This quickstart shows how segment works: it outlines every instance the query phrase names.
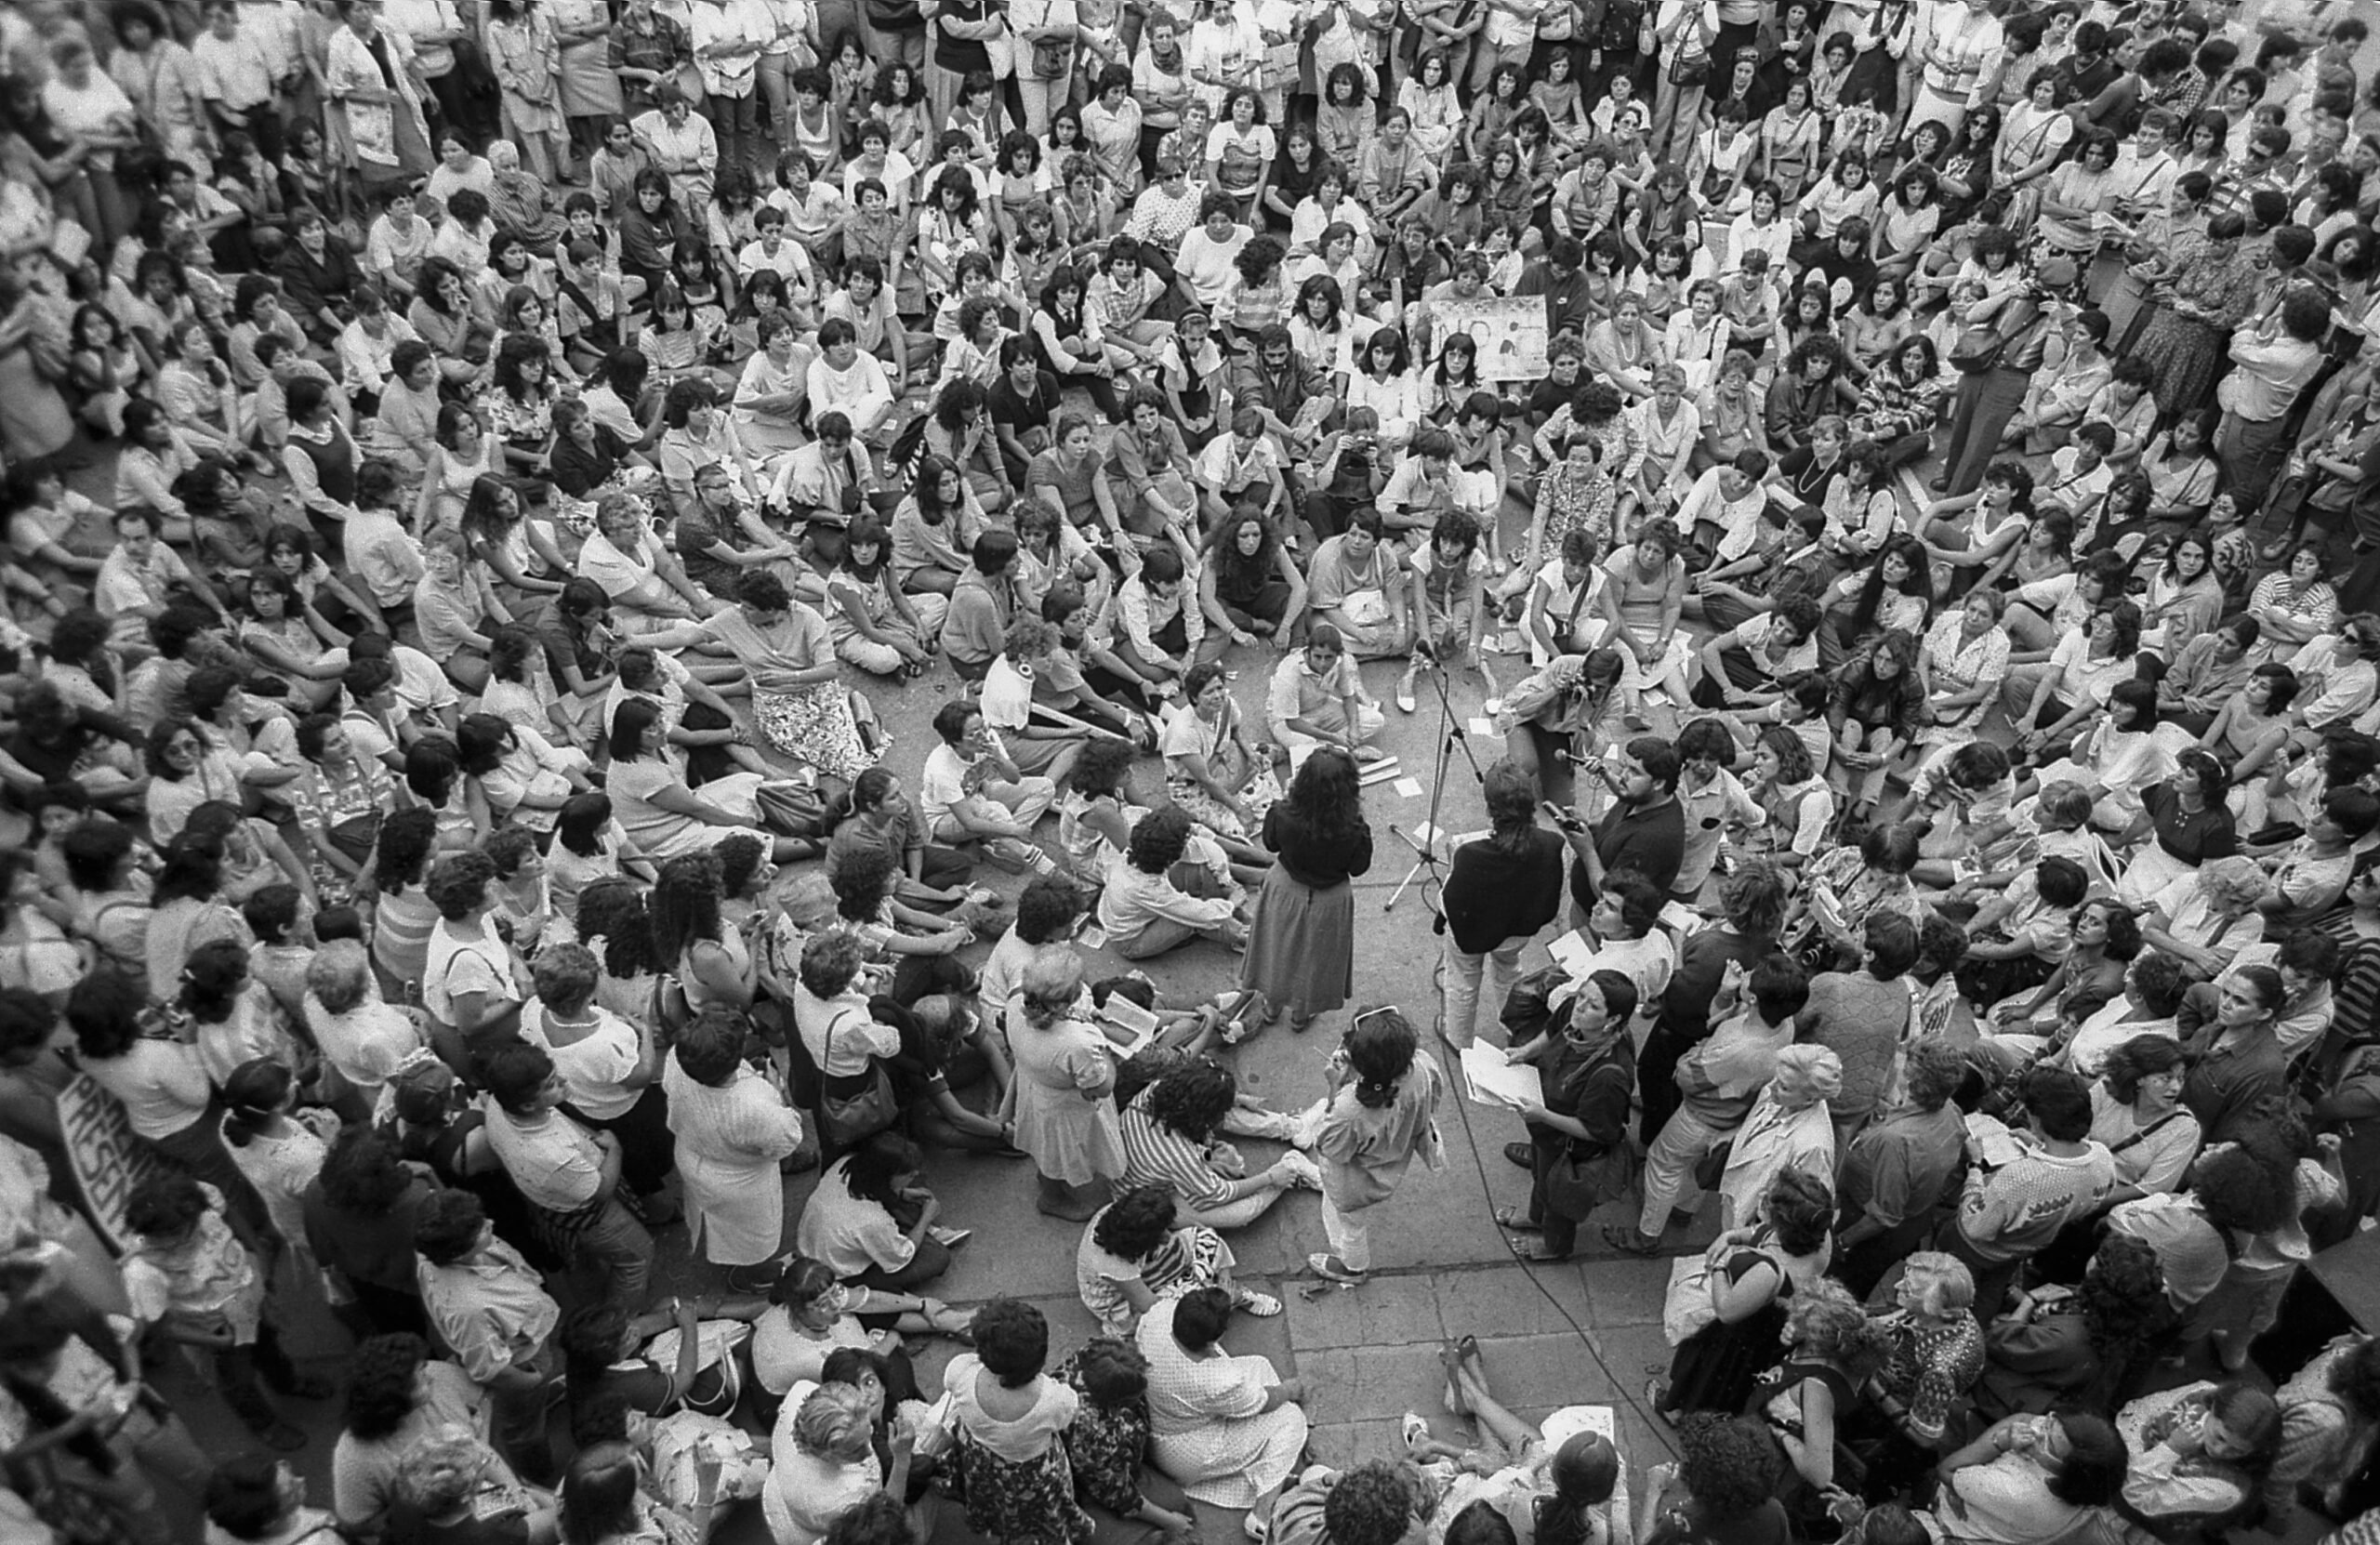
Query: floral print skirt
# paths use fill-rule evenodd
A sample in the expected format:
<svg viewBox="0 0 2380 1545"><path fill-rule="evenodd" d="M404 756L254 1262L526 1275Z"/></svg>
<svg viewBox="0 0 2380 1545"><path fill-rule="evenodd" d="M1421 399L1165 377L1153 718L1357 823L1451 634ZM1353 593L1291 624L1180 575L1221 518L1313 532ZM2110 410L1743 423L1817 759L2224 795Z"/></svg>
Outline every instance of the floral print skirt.
<svg viewBox="0 0 2380 1545"><path fill-rule="evenodd" d="M957 1433L953 1481L972 1529L998 1545L1091 1545L1094 1523L1077 1502L1072 1469L1064 1446L1053 1439L1042 1455L1024 1461L1007 1461L985 1447L962 1428Z"/></svg>
<svg viewBox="0 0 2380 1545"><path fill-rule="evenodd" d="M864 746L848 691L837 682L822 682L791 693L754 691L754 716L764 737L774 749L812 764L823 774L852 781L877 760Z"/></svg>

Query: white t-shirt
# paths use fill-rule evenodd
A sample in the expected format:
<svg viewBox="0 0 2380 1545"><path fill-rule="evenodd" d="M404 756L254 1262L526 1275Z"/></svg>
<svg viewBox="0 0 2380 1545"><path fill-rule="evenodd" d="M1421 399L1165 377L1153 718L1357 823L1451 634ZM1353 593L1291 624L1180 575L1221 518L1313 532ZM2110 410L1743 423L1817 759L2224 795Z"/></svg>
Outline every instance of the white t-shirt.
<svg viewBox="0 0 2380 1545"><path fill-rule="evenodd" d="M954 806L970 797L965 782L972 764L952 746L946 743L936 746L926 756L919 777L919 805L930 827L950 814Z"/></svg>

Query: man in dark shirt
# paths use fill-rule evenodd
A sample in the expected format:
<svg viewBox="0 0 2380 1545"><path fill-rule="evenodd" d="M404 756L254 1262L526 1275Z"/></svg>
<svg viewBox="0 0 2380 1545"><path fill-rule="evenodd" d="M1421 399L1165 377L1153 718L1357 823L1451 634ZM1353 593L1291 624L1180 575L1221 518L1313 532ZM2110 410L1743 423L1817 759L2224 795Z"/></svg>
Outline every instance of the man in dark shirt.
<svg viewBox="0 0 2380 1545"><path fill-rule="evenodd" d="M1517 296L1543 296L1546 303L1549 337L1567 330L1584 336L1588 325L1591 302L1583 270L1583 245L1574 237L1559 234L1549 244L1545 257L1528 264L1514 288Z"/></svg>
<svg viewBox="0 0 2380 1545"><path fill-rule="evenodd" d="M1276 322L1258 332L1255 349L1231 370L1230 387L1236 405L1254 408L1263 416L1266 431L1279 436L1291 457L1302 460L1318 426L1300 426L1300 416L1310 400L1329 394L1327 385L1311 365L1296 354L1288 327Z"/></svg>
<svg viewBox="0 0 2380 1545"><path fill-rule="evenodd" d="M1639 735L1604 761L1602 774L1620 800L1592 829L1574 821L1565 830L1576 856L1569 874L1574 901L1582 913L1592 908L1606 874L1620 867L1635 871L1666 894L1682 866L1685 851L1684 814L1675 792L1683 766L1673 744L1658 736Z"/></svg>
<svg viewBox="0 0 2380 1545"><path fill-rule="evenodd" d="M2125 73L2124 68L2113 58L2109 29L2101 22L2086 20L2078 26L2072 37L2072 50L2066 60L2056 67L2056 104L2062 109L2073 110L2078 104L2089 104Z"/></svg>

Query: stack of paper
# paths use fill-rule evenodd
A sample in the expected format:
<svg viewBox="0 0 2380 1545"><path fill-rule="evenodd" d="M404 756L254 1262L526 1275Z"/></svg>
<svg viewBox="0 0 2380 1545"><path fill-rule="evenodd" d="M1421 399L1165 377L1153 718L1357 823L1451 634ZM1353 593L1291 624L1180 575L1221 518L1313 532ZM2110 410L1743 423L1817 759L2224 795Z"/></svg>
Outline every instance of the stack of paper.
<svg viewBox="0 0 2380 1545"><path fill-rule="evenodd" d="M1552 942L1548 951L1554 962L1573 977L1583 977L1590 973L1595 947L1582 931L1574 930Z"/></svg>
<svg viewBox="0 0 2380 1545"><path fill-rule="evenodd" d="M1534 1064L1507 1063L1503 1050L1476 1042L1461 1051L1459 1063L1464 1078L1467 1097L1474 1103L1516 1109L1543 1103L1541 1078Z"/></svg>
<svg viewBox="0 0 2380 1545"><path fill-rule="evenodd" d="M1404 775L1400 760L1394 757L1384 757L1379 759L1360 764L1359 783L1362 786L1369 787L1393 781Z"/></svg>

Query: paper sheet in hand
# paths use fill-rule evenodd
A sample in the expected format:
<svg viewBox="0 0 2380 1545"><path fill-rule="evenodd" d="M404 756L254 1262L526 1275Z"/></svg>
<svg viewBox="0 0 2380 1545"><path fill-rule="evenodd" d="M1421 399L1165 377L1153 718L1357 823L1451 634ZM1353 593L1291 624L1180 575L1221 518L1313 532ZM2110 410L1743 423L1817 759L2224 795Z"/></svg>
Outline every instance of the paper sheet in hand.
<svg viewBox="0 0 2380 1545"><path fill-rule="evenodd" d="M1997 1117L1980 1114L1970 1114L1964 1120L1969 1143L1979 1163L1988 1168L1999 1168L2023 1156L2027 1151L2025 1144Z"/></svg>
<svg viewBox="0 0 2380 1545"><path fill-rule="evenodd" d="M1539 1071L1532 1063L1513 1064L1506 1062L1502 1050L1481 1043L1462 1050L1460 1061L1469 1098L1474 1103L1519 1109L1523 1104L1542 1104L1542 1087Z"/></svg>
<svg viewBox="0 0 2380 1545"><path fill-rule="evenodd" d="M1554 962L1572 977L1583 977L1591 972L1594 951L1593 946L1580 931L1574 930L1554 941L1549 946L1549 954Z"/></svg>

